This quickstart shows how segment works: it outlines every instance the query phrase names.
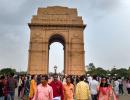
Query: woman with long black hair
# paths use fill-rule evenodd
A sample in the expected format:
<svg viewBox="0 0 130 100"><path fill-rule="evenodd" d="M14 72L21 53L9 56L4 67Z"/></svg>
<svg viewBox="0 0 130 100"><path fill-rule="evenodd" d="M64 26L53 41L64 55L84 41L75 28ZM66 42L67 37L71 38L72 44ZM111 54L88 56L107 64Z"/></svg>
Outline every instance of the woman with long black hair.
<svg viewBox="0 0 130 100"><path fill-rule="evenodd" d="M99 91L98 100L111 100L111 98L114 98L114 100L118 100L117 99L112 89L112 86L111 85L107 83L107 78L103 77L101 80L100 86L99 87Z"/></svg>

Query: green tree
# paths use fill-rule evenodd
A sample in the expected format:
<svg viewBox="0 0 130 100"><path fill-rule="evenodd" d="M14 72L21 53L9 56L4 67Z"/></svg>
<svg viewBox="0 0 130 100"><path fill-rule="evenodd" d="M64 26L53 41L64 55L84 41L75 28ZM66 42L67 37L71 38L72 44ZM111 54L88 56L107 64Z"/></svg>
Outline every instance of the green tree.
<svg viewBox="0 0 130 100"><path fill-rule="evenodd" d="M115 76L113 75L117 74L117 69L115 67L114 65L114 67L111 71L111 76Z"/></svg>
<svg viewBox="0 0 130 100"><path fill-rule="evenodd" d="M128 72L128 76L130 76L130 68L129 66Z"/></svg>
<svg viewBox="0 0 130 100"><path fill-rule="evenodd" d="M107 75L107 71L102 68L98 67L97 69L96 67L96 72L98 76L106 76Z"/></svg>
<svg viewBox="0 0 130 100"><path fill-rule="evenodd" d="M98 67L99 68L95 68L87 72L87 74L94 75L102 76L106 76L107 75L107 71L102 68Z"/></svg>
<svg viewBox="0 0 130 100"><path fill-rule="evenodd" d="M89 67L89 70L94 70L95 69L95 65L92 63L90 63L88 67Z"/></svg>
<svg viewBox="0 0 130 100"><path fill-rule="evenodd" d="M113 68L111 71L111 76L115 76L116 75L118 77L128 77L128 70L124 68L120 68L120 69Z"/></svg>
<svg viewBox="0 0 130 100"><path fill-rule="evenodd" d="M124 68L121 68L116 71L117 72L117 76L122 77L128 77L128 70Z"/></svg>
<svg viewBox="0 0 130 100"><path fill-rule="evenodd" d="M3 75L10 75L12 73L16 73L16 70L14 69L8 68L4 68L0 70L0 74Z"/></svg>

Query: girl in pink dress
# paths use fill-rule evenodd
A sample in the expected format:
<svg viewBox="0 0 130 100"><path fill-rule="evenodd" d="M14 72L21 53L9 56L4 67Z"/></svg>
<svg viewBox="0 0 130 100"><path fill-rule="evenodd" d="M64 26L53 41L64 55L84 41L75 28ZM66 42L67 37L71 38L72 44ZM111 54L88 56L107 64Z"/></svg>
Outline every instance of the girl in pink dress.
<svg viewBox="0 0 130 100"><path fill-rule="evenodd" d="M99 88L99 91L98 100L111 100L115 99L113 100L117 100L117 99L112 89L111 84L110 86L107 82L107 79L106 78L102 78ZM112 98L113 98L113 99L112 99Z"/></svg>
<svg viewBox="0 0 130 100"><path fill-rule="evenodd" d="M34 100L53 100L53 92L52 87L48 85L48 76L44 75L41 79L41 85L40 83L37 87L36 93L33 99Z"/></svg>

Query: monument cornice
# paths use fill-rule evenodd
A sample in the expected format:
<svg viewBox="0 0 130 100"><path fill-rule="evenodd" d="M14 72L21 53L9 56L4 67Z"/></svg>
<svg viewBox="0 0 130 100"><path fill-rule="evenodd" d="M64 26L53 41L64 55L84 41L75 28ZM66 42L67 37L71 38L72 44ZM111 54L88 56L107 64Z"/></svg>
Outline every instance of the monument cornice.
<svg viewBox="0 0 130 100"><path fill-rule="evenodd" d="M45 52L47 51L43 50L33 50L29 49L28 52L38 52L36 53L40 52L38 53Z"/></svg>
<svg viewBox="0 0 130 100"><path fill-rule="evenodd" d="M77 28L81 28L85 29L86 25L87 24L48 24L34 23L28 23L28 24L30 28L34 26L34 27L38 26L43 27L66 27Z"/></svg>
<svg viewBox="0 0 130 100"><path fill-rule="evenodd" d="M30 44L37 43L42 44L45 43L43 44L48 44L48 42L40 41L30 41Z"/></svg>

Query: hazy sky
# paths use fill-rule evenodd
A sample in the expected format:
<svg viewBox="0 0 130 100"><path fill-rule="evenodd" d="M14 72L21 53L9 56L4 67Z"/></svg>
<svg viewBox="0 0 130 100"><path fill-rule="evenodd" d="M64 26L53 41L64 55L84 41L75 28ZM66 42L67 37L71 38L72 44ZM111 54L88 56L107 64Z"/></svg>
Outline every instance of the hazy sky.
<svg viewBox="0 0 130 100"><path fill-rule="evenodd" d="M83 19L84 23L88 25L84 31L85 53L85 64L87 65L92 62L94 63L96 67L101 67L107 69L109 69L115 66L118 68L124 67L127 68L130 66L130 0L0 0L0 68L6 67L10 67L15 68L18 70L25 70L27 69L28 61L28 49L29 45L30 31L27 23L29 23L31 19L32 15L35 15L38 7L57 6L66 6L72 8L77 8L78 12L78 15L83 17ZM54 65L58 65L58 69L59 71L63 70L63 47L59 44L55 43L51 45L50 58L50 69L53 68ZM53 60L57 57L60 59ZM58 53L57 50L61 50Z"/></svg>

